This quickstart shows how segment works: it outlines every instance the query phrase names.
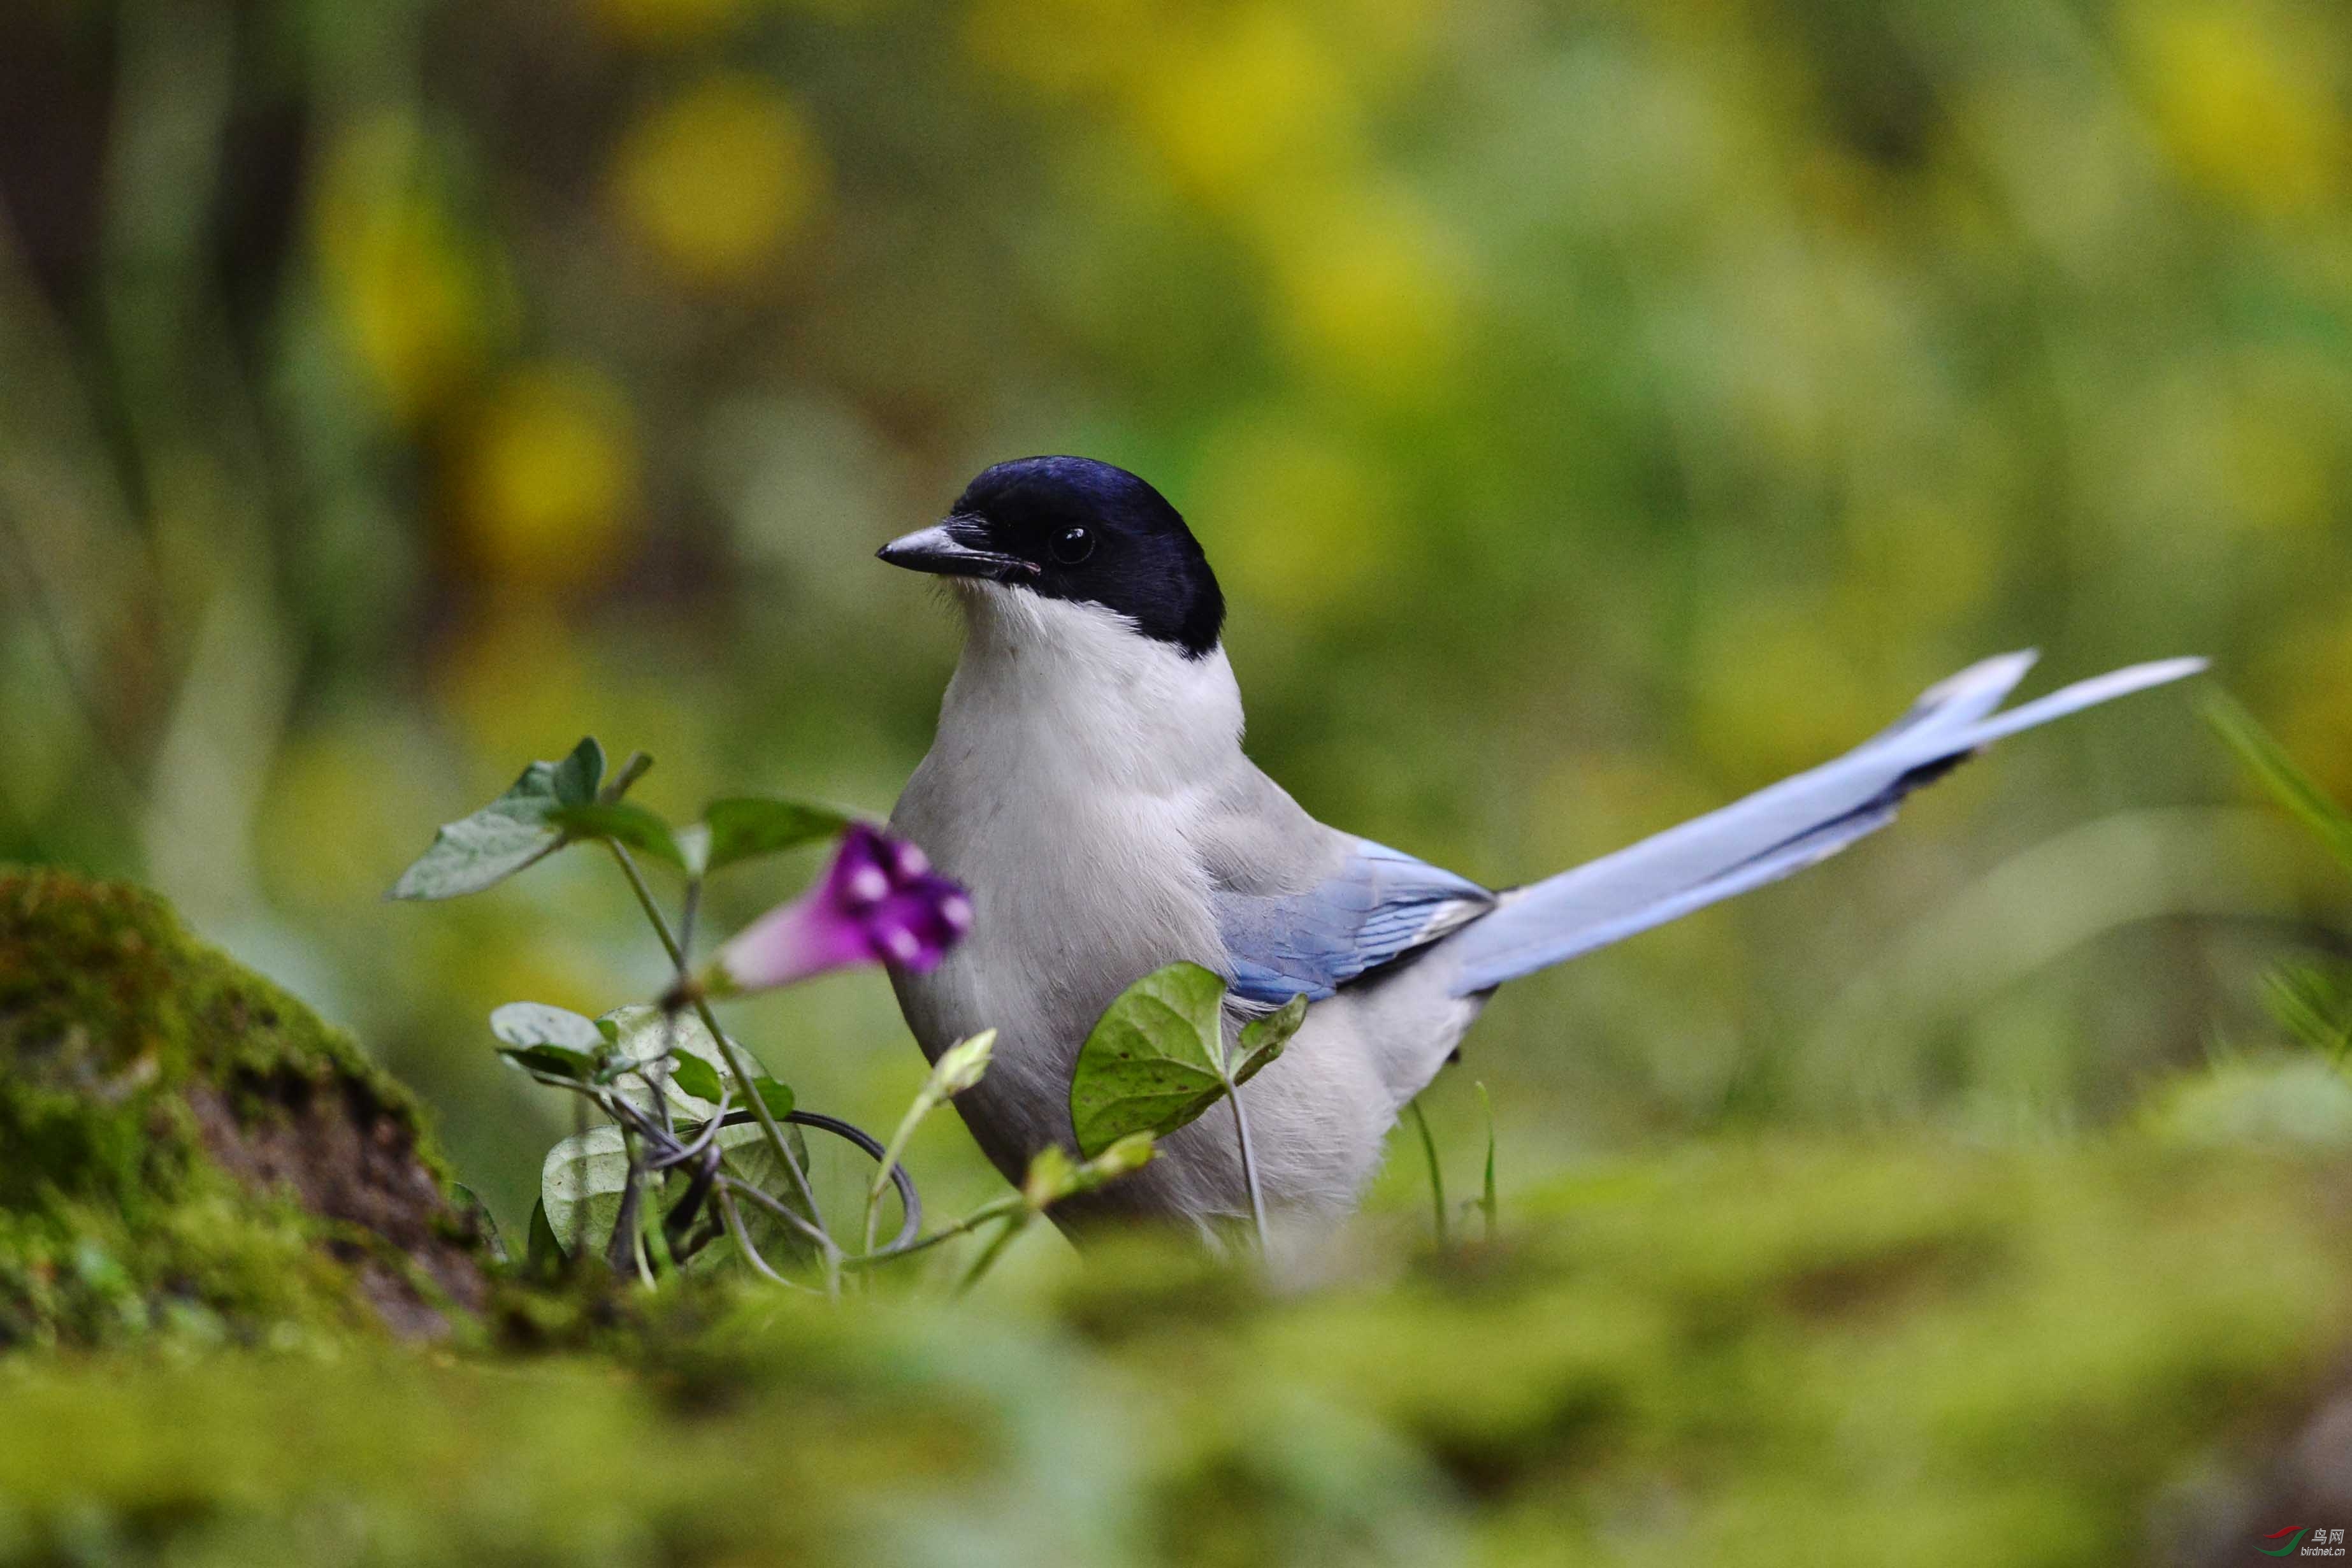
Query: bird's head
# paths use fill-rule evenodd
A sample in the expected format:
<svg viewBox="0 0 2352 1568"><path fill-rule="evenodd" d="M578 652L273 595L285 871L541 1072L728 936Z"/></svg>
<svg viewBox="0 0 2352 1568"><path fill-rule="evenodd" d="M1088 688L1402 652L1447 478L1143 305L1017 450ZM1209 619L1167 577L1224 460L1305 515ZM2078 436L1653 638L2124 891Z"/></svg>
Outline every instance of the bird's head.
<svg viewBox="0 0 2352 1568"><path fill-rule="evenodd" d="M1097 607L1122 618L1140 635L1168 644L1191 660L1204 656L1218 645L1224 612L1222 592L1197 541L1176 509L1150 484L1112 465L1073 456L1037 456L997 464L973 479L942 521L883 546L878 558L889 564L1049 601Z"/></svg>

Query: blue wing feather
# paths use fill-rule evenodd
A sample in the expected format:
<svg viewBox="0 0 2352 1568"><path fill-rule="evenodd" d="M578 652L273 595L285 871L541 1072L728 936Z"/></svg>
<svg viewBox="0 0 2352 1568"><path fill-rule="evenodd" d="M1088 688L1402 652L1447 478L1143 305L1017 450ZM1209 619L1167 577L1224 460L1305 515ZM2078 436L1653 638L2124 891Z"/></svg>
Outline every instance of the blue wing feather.
<svg viewBox="0 0 2352 1568"><path fill-rule="evenodd" d="M1300 994L1318 1001L1365 973L1447 933L1494 906L1494 894L1473 882L1370 841L1356 840L1355 852L1339 872L1307 893L1279 896L1258 896L1222 891L1213 896L1236 998L1273 1008Z"/></svg>

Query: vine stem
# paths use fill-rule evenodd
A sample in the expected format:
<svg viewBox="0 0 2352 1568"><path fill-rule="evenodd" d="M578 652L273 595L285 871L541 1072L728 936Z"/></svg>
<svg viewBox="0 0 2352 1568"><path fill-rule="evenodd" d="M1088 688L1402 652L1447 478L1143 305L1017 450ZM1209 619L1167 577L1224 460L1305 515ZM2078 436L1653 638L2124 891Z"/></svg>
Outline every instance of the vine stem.
<svg viewBox="0 0 2352 1568"><path fill-rule="evenodd" d="M1011 1241L1027 1228L1025 1215L1014 1211L1005 1224L980 1253L957 1287L955 1294L960 1297L969 1293L993 1265Z"/></svg>
<svg viewBox="0 0 2352 1568"><path fill-rule="evenodd" d="M1248 1121L1239 1092L1239 1086L1232 1080L1230 1064L1220 1059L1220 1069L1235 1123L1239 1149L1259 1252L1263 1259L1267 1249L1266 1222L1257 1168L1255 1159Z"/></svg>
<svg viewBox="0 0 2352 1568"><path fill-rule="evenodd" d="M1015 1213L1025 1206L1021 1194L1013 1194L992 1201L961 1219L923 1237L905 1246L879 1255L869 1253L845 1259L845 1267L865 1269L879 1263L892 1261L924 1250L974 1230L994 1219Z"/></svg>
<svg viewBox="0 0 2352 1568"><path fill-rule="evenodd" d="M919 1092L887 1145L867 1195L863 1228L863 1252L869 1255L874 1252L880 1205L893 1173L915 1131L934 1106L929 1096L929 1082Z"/></svg>
<svg viewBox="0 0 2352 1568"><path fill-rule="evenodd" d="M712 1197L719 1207L723 1224L743 1255L758 1272L773 1283L797 1290L807 1289L780 1273L766 1262L753 1245L730 1193L723 1187L714 1189Z"/></svg>
<svg viewBox="0 0 2352 1568"><path fill-rule="evenodd" d="M721 1028L705 998L695 994L692 1004L735 1076L745 1086L747 1101L771 1148L792 1180L796 1195L807 1207L819 1239L828 1297L838 1298L842 1251L827 1231L809 1178L793 1155L780 1123L754 1086L755 1077L740 1049ZM685 948L671 932L634 861L623 845L605 840L673 963L681 985L688 979ZM698 900L699 878L691 881L688 895L689 911Z"/></svg>
<svg viewBox="0 0 2352 1568"><path fill-rule="evenodd" d="M794 1186L796 1194L807 1207L820 1245L828 1298L838 1299L842 1250L830 1236L808 1177L793 1156L781 1124L754 1086L754 1077L740 1048L721 1030L705 998L696 998L694 1006L740 1082L746 1085L749 1106Z"/></svg>
<svg viewBox="0 0 2352 1568"><path fill-rule="evenodd" d="M624 873L644 913L655 930L673 966L683 972L686 956L631 856L624 846L611 840L604 840L605 843Z"/></svg>

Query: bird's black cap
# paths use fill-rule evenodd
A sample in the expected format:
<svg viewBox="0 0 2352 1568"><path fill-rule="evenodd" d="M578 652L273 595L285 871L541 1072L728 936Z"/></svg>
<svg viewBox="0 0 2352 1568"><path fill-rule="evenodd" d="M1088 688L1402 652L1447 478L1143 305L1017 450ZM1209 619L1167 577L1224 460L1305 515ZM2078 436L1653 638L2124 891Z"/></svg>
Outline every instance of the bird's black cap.
<svg viewBox="0 0 2352 1568"><path fill-rule="evenodd" d="M1050 598L1098 604L1129 618L1142 634L1174 645L1190 657L1202 657L1218 644L1224 612L1223 594L1201 549L1177 510L1149 483L1115 465L1074 456L1037 456L997 464L973 479L942 523L894 541L878 553L885 562L943 575L981 577Z"/></svg>

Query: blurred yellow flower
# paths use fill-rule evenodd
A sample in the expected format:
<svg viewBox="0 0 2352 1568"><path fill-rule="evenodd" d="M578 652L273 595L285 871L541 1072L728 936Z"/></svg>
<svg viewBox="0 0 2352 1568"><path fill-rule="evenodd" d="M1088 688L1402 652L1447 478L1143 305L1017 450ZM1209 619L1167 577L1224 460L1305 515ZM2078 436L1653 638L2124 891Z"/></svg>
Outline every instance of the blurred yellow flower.
<svg viewBox="0 0 2352 1568"><path fill-rule="evenodd" d="M823 198L829 179L821 149L802 114L780 90L749 74L721 73L705 78L680 95L646 111L628 129L615 155L613 191L625 225L677 276L689 283L724 286L751 275L804 229Z"/></svg>
<svg viewBox="0 0 2352 1568"><path fill-rule="evenodd" d="M313 214L314 235L331 308L393 417L406 423L417 420L472 376L486 350L489 289L478 238L466 234L426 178L421 137L413 123L387 115L342 134L331 151Z"/></svg>
<svg viewBox="0 0 2352 1568"><path fill-rule="evenodd" d="M1187 193L1215 205L1297 199L1356 157L1360 146L1360 112L1339 64L1295 12L1268 4L1239 8L1218 28L1169 47L1139 79L1134 116L1144 139L1160 153Z"/></svg>
<svg viewBox="0 0 2352 1568"><path fill-rule="evenodd" d="M625 544L625 528L637 501L638 459L629 413L619 392L593 371L572 365L541 365L509 376L464 431L455 461L456 507L471 551L501 588L568 588L593 581L610 571Z"/></svg>
<svg viewBox="0 0 2352 1568"><path fill-rule="evenodd" d="M1448 237L1421 208L1394 193L1349 193L1287 209L1262 230L1276 287L1274 313L1303 366L1335 377L1353 391L1394 401L1416 401L1446 385L1464 341L1463 267Z"/></svg>
<svg viewBox="0 0 2352 1568"><path fill-rule="evenodd" d="M2147 10L2134 20L2137 64L2164 147L2184 175L2195 184L2252 211L2273 214L2310 210L2337 195L2343 185L2348 129L2326 68L2332 51L2271 9L2242 0L2194 0Z"/></svg>

